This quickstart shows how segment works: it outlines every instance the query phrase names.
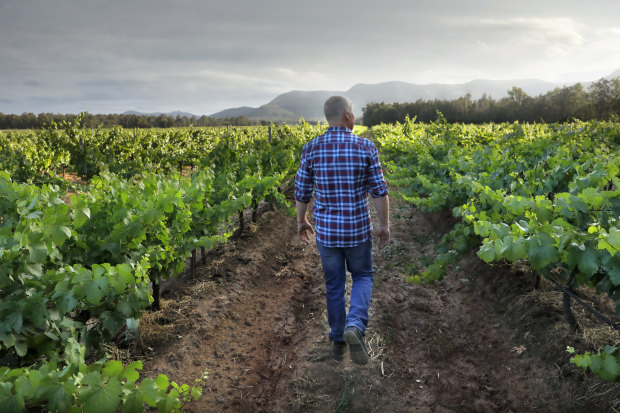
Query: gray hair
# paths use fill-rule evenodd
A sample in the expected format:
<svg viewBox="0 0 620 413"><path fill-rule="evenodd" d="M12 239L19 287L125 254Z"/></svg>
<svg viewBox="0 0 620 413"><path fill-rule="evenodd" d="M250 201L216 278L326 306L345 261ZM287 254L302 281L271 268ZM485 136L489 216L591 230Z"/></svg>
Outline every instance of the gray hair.
<svg viewBox="0 0 620 413"><path fill-rule="evenodd" d="M353 106L351 100L343 96L332 96L327 99L324 105L324 111L325 117L329 125L340 123L342 119L345 111L347 111L352 114L353 112Z"/></svg>

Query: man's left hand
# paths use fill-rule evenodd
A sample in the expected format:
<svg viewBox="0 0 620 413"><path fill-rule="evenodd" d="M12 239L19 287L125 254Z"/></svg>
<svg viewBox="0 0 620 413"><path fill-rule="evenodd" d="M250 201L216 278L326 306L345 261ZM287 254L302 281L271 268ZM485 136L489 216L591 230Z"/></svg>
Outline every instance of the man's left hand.
<svg viewBox="0 0 620 413"><path fill-rule="evenodd" d="M379 249L382 250L390 241L390 232L389 228L386 224L385 226L379 226L379 227L375 232L375 237L377 241Z"/></svg>

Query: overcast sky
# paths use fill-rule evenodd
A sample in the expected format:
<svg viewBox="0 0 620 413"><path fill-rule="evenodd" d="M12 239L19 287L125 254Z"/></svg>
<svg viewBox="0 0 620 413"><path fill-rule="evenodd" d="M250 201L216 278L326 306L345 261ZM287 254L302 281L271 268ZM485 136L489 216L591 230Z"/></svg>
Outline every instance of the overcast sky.
<svg viewBox="0 0 620 413"><path fill-rule="evenodd" d="M396 80L420 84L435 83L461 83L480 78L501 80L533 78L555 82L593 81L620 69L620 2L616 0L587 1L557 0L476 0L382 1L210 0L0 0L0 113L44 112L65 113L121 113L128 110L148 112L181 110L200 115L238 106L258 106L289 90L346 90L357 83L374 83Z"/></svg>

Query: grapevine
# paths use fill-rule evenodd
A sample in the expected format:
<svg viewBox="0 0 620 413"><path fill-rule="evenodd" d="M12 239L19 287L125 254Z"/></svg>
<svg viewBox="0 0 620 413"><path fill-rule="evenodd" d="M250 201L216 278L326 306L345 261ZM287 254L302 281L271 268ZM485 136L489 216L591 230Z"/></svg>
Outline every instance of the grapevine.
<svg viewBox="0 0 620 413"><path fill-rule="evenodd" d="M438 259L421 276L413 277L414 281L437 281L445 275L445 266L456 262L459 255L473 247L478 249L478 256L487 263L502 261L514 262L523 261L543 277L558 275L570 288L582 285L592 287L610 296L616 304L616 312L620 314L620 151L617 141L620 125L612 122L575 122L568 124L519 124L451 125L440 118L427 126L408 119L404 124L374 126L373 131L388 162L389 181L400 188L400 196L420 209L430 211L451 210L459 222L446 236L440 246ZM601 360L605 357L616 357L616 351L607 351L596 355L588 355L588 360ZM620 370L613 378L620 377Z"/></svg>

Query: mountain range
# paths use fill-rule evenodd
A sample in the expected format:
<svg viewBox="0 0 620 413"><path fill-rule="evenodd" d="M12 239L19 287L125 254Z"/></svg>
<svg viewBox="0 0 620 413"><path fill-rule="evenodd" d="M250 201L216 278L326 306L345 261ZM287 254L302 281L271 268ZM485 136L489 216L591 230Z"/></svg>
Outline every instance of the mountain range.
<svg viewBox="0 0 620 413"><path fill-rule="evenodd" d="M352 100L356 116L361 119L363 107L372 102L383 102L387 103L402 102L413 102L419 99L425 100L442 99L455 99L470 94L472 99L479 99L484 94L496 100L507 96L509 90L516 86L522 89L530 96L537 96L545 93L555 88L570 85L566 83L556 83L533 79L509 80L497 80L479 79L459 84L415 84L396 81L373 84L357 84L345 91L303 91L299 90L287 92L277 96L271 101L256 108L245 106L228 109L209 115L211 117L220 118L245 116L254 120L282 121L297 122L301 116L308 121L324 121L323 110L323 104L328 97L334 95L344 95ZM172 112L166 114L174 117L179 116L198 117L198 116L183 112ZM611 79L620 76L620 68L604 78ZM585 88L592 82L581 82ZM124 112L139 115L147 114L136 112ZM161 113L151 113L150 115L158 115Z"/></svg>
<svg viewBox="0 0 620 413"><path fill-rule="evenodd" d="M209 116L218 118L244 116L253 119L260 119L276 121L296 121L301 117L309 121L324 120L323 111L323 104L328 97L334 95L344 95L351 99L353 103L356 117L362 117L362 108L371 102L413 102L419 99L425 100L440 99L455 99L469 93L472 99L479 99L484 94L496 100L506 96L514 86L521 88L530 96L537 96L545 93L557 87L567 86L569 84L555 83L533 79L511 80L490 80L481 79L459 84L415 84L396 81L374 84L358 84L345 91L291 91L280 95L271 101L256 108L246 106L224 110ZM620 68L605 78L610 79L620 76ZM592 82L582 82L585 88Z"/></svg>

